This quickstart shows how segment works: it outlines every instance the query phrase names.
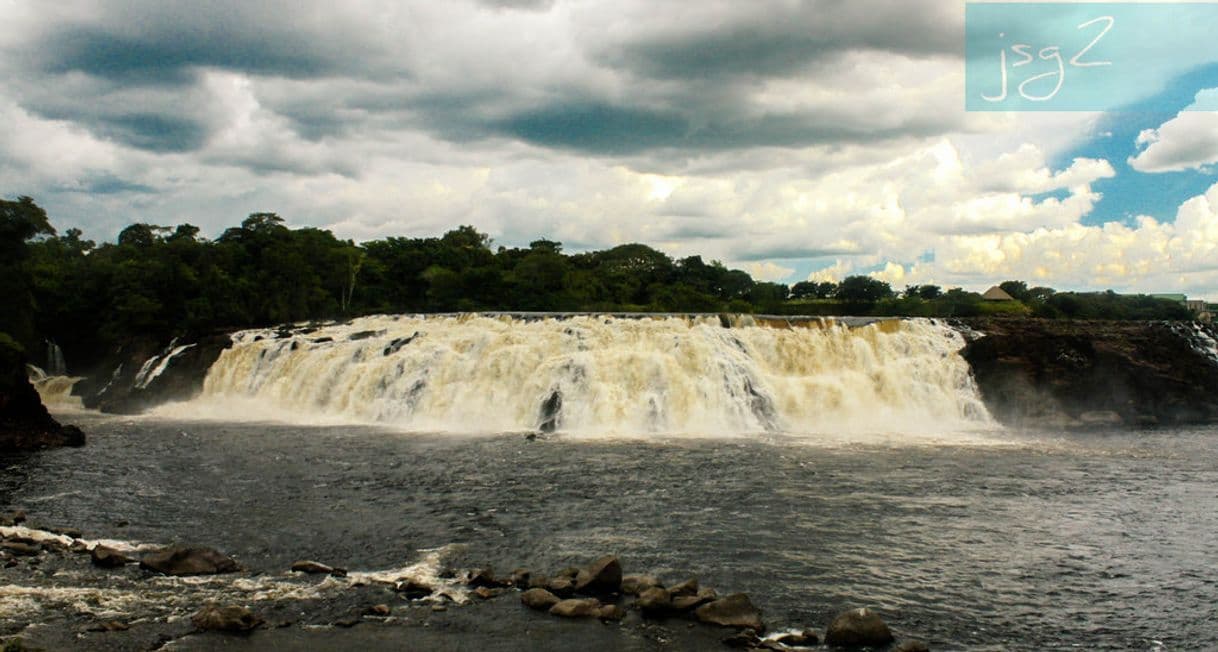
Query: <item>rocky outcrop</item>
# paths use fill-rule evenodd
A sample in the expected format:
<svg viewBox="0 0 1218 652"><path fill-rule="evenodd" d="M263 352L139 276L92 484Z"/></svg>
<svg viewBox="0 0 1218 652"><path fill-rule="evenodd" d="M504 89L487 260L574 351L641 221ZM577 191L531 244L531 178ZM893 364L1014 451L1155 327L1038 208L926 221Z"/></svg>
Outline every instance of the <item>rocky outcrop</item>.
<svg viewBox="0 0 1218 652"><path fill-rule="evenodd" d="M200 609L191 616L191 622L197 629L205 631L218 631L236 633L247 632L257 628L264 620L245 607L234 605L227 606L207 605Z"/></svg>
<svg viewBox="0 0 1218 652"><path fill-rule="evenodd" d="M700 622L717 625L744 628L759 632L764 631L761 611L754 606L746 594L738 593L714 601L704 605L695 610L694 615Z"/></svg>
<svg viewBox="0 0 1218 652"><path fill-rule="evenodd" d="M146 570L174 576L220 574L241 571L240 566L232 559L211 548L200 547L173 546L145 555L140 561L140 567Z"/></svg>
<svg viewBox="0 0 1218 652"><path fill-rule="evenodd" d="M24 356L16 347L5 341L0 341L0 452L27 450L63 446L80 446L85 444L84 432L74 426L60 425L48 412L28 377Z"/></svg>
<svg viewBox="0 0 1218 652"><path fill-rule="evenodd" d="M165 402L189 400L201 393L207 372L223 350L232 345L229 335L211 335L205 337L163 342L145 338L133 338L109 356L73 387L73 393L81 398L85 407L118 414L135 414Z"/></svg>
<svg viewBox="0 0 1218 652"><path fill-rule="evenodd" d="M976 319L956 322L970 339L961 354L970 365L982 397L991 414L1005 425L1024 426L1150 425L1218 422L1218 330L1211 326L1186 322L1120 322L1020 319Z"/></svg>
<svg viewBox="0 0 1218 652"><path fill-rule="evenodd" d="M865 608L860 608L841 613L831 622L826 631L825 643L830 646L851 648L858 647L878 647L890 644L894 638L885 622L874 612Z"/></svg>

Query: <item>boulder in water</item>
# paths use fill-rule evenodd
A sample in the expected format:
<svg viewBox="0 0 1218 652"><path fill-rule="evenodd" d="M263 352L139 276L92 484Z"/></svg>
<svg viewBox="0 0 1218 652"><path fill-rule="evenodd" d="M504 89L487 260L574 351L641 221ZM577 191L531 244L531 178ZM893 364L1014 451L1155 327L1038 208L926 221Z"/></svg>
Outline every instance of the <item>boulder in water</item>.
<svg viewBox="0 0 1218 652"><path fill-rule="evenodd" d="M621 593L629 595L638 595L643 591L649 588L660 586L661 582L656 578L648 575L629 575L622 578L620 585L620 589Z"/></svg>
<svg viewBox="0 0 1218 652"><path fill-rule="evenodd" d="M661 587L651 587L641 592L638 597L635 604L645 616L653 617L667 615L672 609L672 600L671 595L668 590Z"/></svg>
<svg viewBox="0 0 1218 652"><path fill-rule="evenodd" d="M579 571L576 576L575 589L578 593L598 595L616 593L620 591L622 579L622 569L619 559L613 555L607 555L593 562L586 568Z"/></svg>
<svg viewBox="0 0 1218 652"><path fill-rule="evenodd" d="M892 649L892 652L929 652L930 650L929 646L924 642L917 640L907 640L900 643Z"/></svg>
<svg viewBox="0 0 1218 652"><path fill-rule="evenodd" d="M725 626L747 628L759 632L764 631L761 611L753 605L746 594L738 593L715 600L696 609L694 613L696 618L701 622Z"/></svg>
<svg viewBox="0 0 1218 652"><path fill-rule="evenodd" d="M561 597L568 597L574 593L575 584L572 578L565 576L558 576L550 580L546 588L551 592Z"/></svg>
<svg viewBox="0 0 1218 652"><path fill-rule="evenodd" d="M146 555L140 560L140 567L146 570L174 576L218 574L236 572L242 569L234 560L211 548L183 546L172 546Z"/></svg>
<svg viewBox="0 0 1218 652"><path fill-rule="evenodd" d="M15 540L8 540L0 543L0 548L13 555L24 556L36 556L41 552L42 548L38 543L31 543Z"/></svg>
<svg viewBox="0 0 1218 652"><path fill-rule="evenodd" d="M672 596L696 595L699 589L699 582L695 577L673 586L667 588Z"/></svg>
<svg viewBox="0 0 1218 652"><path fill-rule="evenodd" d="M552 607L560 602L560 598L542 588L534 588L524 591L521 595L521 601L527 608L538 610L548 610Z"/></svg>
<svg viewBox="0 0 1218 652"><path fill-rule="evenodd" d="M831 623L826 632L825 639L826 645L841 647L873 647L887 645L894 640L890 630L877 613L865 608L860 608L841 613Z"/></svg>
<svg viewBox="0 0 1218 652"><path fill-rule="evenodd" d="M819 645L819 637L816 631L810 630L804 630L800 632L789 632L766 638L768 641L773 642L785 647L809 647Z"/></svg>
<svg viewBox="0 0 1218 652"><path fill-rule="evenodd" d="M573 618L586 617L600 617L601 609L601 604L596 598L585 598L583 599L569 599L558 602L549 609L549 613L556 616Z"/></svg>
<svg viewBox="0 0 1218 652"><path fill-rule="evenodd" d="M609 604L601 607L598 614L598 617L603 620L619 621L624 619L626 615L625 611L622 608L615 604Z"/></svg>
<svg viewBox="0 0 1218 652"><path fill-rule="evenodd" d="M90 550L90 558L93 565L104 568L118 568L137 561L129 557L117 550L103 545L98 544Z"/></svg>
<svg viewBox="0 0 1218 652"><path fill-rule="evenodd" d="M197 629L207 631L238 632L247 632L261 625L264 621L246 607L233 605L229 606L206 605L191 616L191 622Z"/></svg>
<svg viewBox="0 0 1218 652"><path fill-rule="evenodd" d="M301 560L293 563L290 570L294 572L299 572L307 574L329 574L333 573L335 569L319 562L308 560Z"/></svg>

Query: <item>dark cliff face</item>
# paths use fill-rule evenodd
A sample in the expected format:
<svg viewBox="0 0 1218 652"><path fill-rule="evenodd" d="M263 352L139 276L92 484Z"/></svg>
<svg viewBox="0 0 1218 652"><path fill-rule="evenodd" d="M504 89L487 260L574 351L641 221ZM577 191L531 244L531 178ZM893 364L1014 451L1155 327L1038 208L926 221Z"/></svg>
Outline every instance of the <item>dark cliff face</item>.
<svg viewBox="0 0 1218 652"><path fill-rule="evenodd" d="M24 358L17 350L0 343L0 452L18 451L60 446L79 446L85 444L85 436L77 427L60 425L48 412L28 378Z"/></svg>
<svg viewBox="0 0 1218 652"><path fill-rule="evenodd" d="M74 387L73 393L81 397L85 407L111 413L134 414L166 402L189 400L201 392L207 372L223 350L232 344L228 335L211 335L180 343L167 343L138 338L133 339L109 356L87 377Z"/></svg>
<svg viewBox="0 0 1218 652"><path fill-rule="evenodd" d="M995 418L1007 425L1144 425L1218 422L1218 353L1208 350L1218 338L1218 332L1211 327L1185 322L1119 322L1018 319L961 319L959 325L983 335L968 342L961 354L970 364L985 403Z"/></svg>

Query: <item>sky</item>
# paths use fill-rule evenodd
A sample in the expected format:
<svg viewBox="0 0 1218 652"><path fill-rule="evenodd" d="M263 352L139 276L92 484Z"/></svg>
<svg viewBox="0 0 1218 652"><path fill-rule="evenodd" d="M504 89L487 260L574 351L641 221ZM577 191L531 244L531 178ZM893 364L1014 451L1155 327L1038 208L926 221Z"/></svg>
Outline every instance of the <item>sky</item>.
<svg viewBox="0 0 1218 652"><path fill-rule="evenodd" d="M0 196L32 195L60 230L76 226L95 240L109 240L130 223L195 224L211 237L254 212L277 212L292 226L316 226L357 241L389 236L432 236L469 223L502 245L520 246L544 236L575 252L641 241L677 257L697 254L775 281L832 280L869 273L899 288L920 282L982 290L1007 278L1064 289L1169 292L1218 300L1218 112L1218 51L1207 45L1180 55L1170 78L1139 82L1122 106L1093 111L966 111L963 3L956 0L612 0L497 0L294 2L0 1Z"/></svg>

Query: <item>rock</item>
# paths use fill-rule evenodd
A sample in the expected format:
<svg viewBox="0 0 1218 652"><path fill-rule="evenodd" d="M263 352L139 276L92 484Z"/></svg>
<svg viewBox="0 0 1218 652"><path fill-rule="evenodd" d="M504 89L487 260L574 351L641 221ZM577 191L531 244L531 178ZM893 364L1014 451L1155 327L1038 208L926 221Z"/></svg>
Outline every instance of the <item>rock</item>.
<svg viewBox="0 0 1218 652"><path fill-rule="evenodd" d="M617 605L612 604L601 606L598 616L600 619L605 620L619 621L624 619L626 615L625 611Z"/></svg>
<svg viewBox="0 0 1218 652"><path fill-rule="evenodd" d="M0 452L27 450L64 446L84 446L85 435L76 426L63 426L51 416L29 379L23 352L6 334L0 341ZM13 518L13 523L20 523L22 519Z"/></svg>
<svg viewBox="0 0 1218 652"><path fill-rule="evenodd" d="M596 560L586 568L580 570L577 574L575 585L576 592L585 594L602 595L620 592L622 577L622 569L618 556L608 555Z"/></svg>
<svg viewBox="0 0 1218 652"><path fill-rule="evenodd" d="M1068 424L1072 426L1097 426L1213 422L1218 420L1218 367L1206 352L1205 340L1218 337L1215 325L1177 322L1064 320L983 318L962 321L963 325L986 335L968 342L960 354L968 362L981 395L991 416L1008 425Z"/></svg>
<svg viewBox="0 0 1218 652"><path fill-rule="evenodd" d="M207 631L240 632L247 632L259 626L264 621L246 607L233 605L229 606L206 605L191 616L191 622L197 629Z"/></svg>
<svg viewBox="0 0 1218 652"><path fill-rule="evenodd" d="M549 609L549 613L556 616L572 618L587 617L600 617L601 606L600 602L594 598L586 598L584 599L569 599L558 602Z"/></svg>
<svg viewBox="0 0 1218 652"><path fill-rule="evenodd" d="M232 559L211 548L183 546L173 546L145 555L140 562L140 567L146 570L174 576L217 574L236 572L241 570L240 566Z"/></svg>
<svg viewBox="0 0 1218 652"><path fill-rule="evenodd" d="M631 595L638 595L644 590L661 585L660 581L655 577L644 575L629 575L622 578L620 585L620 589L621 593Z"/></svg>
<svg viewBox="0 0 1218 652"><path fill-rule="evenodd" d="M527 588L548 588L550 581L550 579L544 575L532 574L529 578L527 585Z"/></svg>
<svg viewBox="0 0 1218 652"><path fill-rule="evenodd" d="M18 541L9 540L0 542L0 547L13 555L24 556L35 556L39 554L42 549L40 545L36 544L25 543Z"/></svg>
<svg viewBox="0 0 1218 652"><path fill-rule="evenodd" d="M90 558L93 565L104 568L118 568L134 562L137 560L128 557L118 550L99 544L90 551Z"/></svg>
<svg viewBox="0 0 1218 652"><path fill-rule="evenodd" d="M368 615L382 617L387 617L391 615L392 611L390 607L386 604L377 604L368 608L366 612Z"/></svg>
<svg viewBox="0 0 1218 652"><path fill-rule="evenodd" d="M45 527L44 530L74 539L78 539L83 537L83 532L77 528L65 527Z"/></svg>
<svg viewBox="0 0 1218 652"><path fill-rule="evenodd" d="M673 610L682 612L690 610L711 600L696 596L684 595L673 597L671 602Z"/></svg>
<svg viewBox="0 0 1218 652"><path fill-rule="evenodd" d="M570 577L564 576L559 576L550 580L547 586L549 591L561 597L568 597L574 593L575 583Z"/></svg>
<svg viewBox="0 0 1218 652"><path fill-rule="evenodd" d="M542 588L533 588L525 591L521 595L521 601L527 608L538 610L548 610L561 601L559 597Z"/></svg>
<svg viewBox="0 0 1218 652"><path fill-rule="evenodd" d="M668 614L672 609L672 600L671 595L668 590L661 587L651 587L640 593L635 603L645 616L660 616Z"/></svg>
<svg viewBox="0 0 1218 652"><path fill-rule="evenodd" d="M918 640L905 640L900 643L891 650L891 652L929 652L930 648L926 643Z"/></svg>
<svg viewBox="0 0 1218 652"><path fill-rule="evenodd" d="M722 641L727 647L748 649L750 650L759 648L763 644L758 637L752 630L742 630L723 639Z"/></svg>
<svg viewBox="0 0 1218 652"><path fill-rule="evenodd" d="M524 589L529 587L532 574L530 570L523 568L518 568L512 571L511 583L517 588Z"/></svg>
<svg viewBox="0 0 1218 652"><path fill-rule="evenodd" d="M469 578L466 583L472 587L498 587L502 584L495 579L492 567L488 567L472 571Z"/></svg>
<svg viewBox="0 0 1218 652"><path fill-rule="evenodd" d="M294 562L291 566L291 571L309 574L332 574L335 569L319 562L308 560L301 560Z"/></svg>
<svg viewBox="0 0 1218 652"><path fill-rule="evenodd" d="M360 624L361 620L359 617L348 617L333 621L332 626L343 628L350 628Z"/></svg>
<svg viewBox="0 0 1218 652"><path fill-rule="evenodd" d="M877 613L865 608L860 608L841 613L831 623L827 629L824 642L829 646L848 647L882 646L893 642L893 637L888 627Z"/></svg>
<svg viewBox="0 0 1218 652"><path fill-rule="evenodd" d="M771 637L769 641L788 647L809 647L819 645L819 637L816 631L810 630L805 630L801 632L790 632Z"/></svg>
<svg viewBox="0 0 1218 652"><path fill-rule="evenodd" d="M697 608L694 613L696 617L700 622L725 626L747 628L759 632L764 631L764 625L761 618L762 614L751 602L746 594L736 593L713 601Z"/></svg>
<svg viewBox="0 0 1218 652"><path fill-rule="evenodd" d="M403 594L408 599L413 600L417 600L431 595L432 591L431 587L420 583L411 578L395 584L395 590Z"/></svg>
<svg viewBox="0 0 1218 652"><path fill-rule="evenodd" d="M118 621L106 621L108 622L97 623L89 626L85 630L92 632L108 632L125 631L131 628L129 624Z"/></svg>
<svg viewBox="0 0 1218 652"><path fill-rule="evenodd" d="M695 577L668 588L671 596L696 595L699 589L699 581Z"/></svg>
<svg viewBox="0 0 1218 652"><path fill-rule="evenodd" d="M13 524L20 524L26 522L28 518L27 513L23 510L17 510L12 513L11 520Z"/></svg>
<svg viewBox="0 0 1218 652"><path fill-rule="evenodd" d="M486 587L478 587L472 592L478 597L484 600L490 599L500 594L501 589L493 589Z"/></svg>

